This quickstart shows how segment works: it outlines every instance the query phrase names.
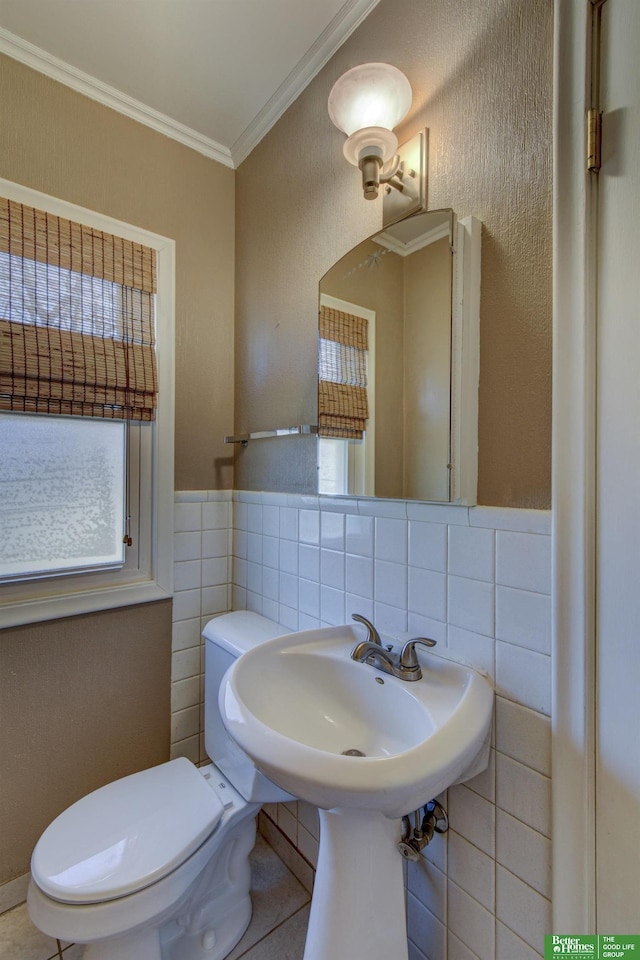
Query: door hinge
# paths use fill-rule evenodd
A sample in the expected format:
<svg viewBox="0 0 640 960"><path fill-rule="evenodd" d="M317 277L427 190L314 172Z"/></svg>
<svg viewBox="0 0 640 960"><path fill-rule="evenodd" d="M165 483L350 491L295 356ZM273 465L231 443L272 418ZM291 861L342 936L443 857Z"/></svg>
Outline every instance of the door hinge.
<svg viewBox="0 0 640 960"><path fill-rule="evenodd" d="M597 110L592 108L587 112L587 167L588 171L598 173L600 169L601 165L602 117L602 113Z"/></svg>

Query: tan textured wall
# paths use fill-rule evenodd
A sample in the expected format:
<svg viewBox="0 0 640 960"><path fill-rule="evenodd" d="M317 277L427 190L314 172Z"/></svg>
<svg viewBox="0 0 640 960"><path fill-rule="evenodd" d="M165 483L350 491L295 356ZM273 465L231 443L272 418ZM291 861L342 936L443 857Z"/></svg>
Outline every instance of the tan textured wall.
<svg viewBox="0 0 640 960"><path fill-rule="evenodd" d="M0 176L170 237L176 241L176 488L181 489L216 489L232 487L232 466L222 439L232 426L233 367L234 172L64 87L6 57L0 56ZM3 713L1 722L0 883L27 871L31 847L45 824L71 801L104 782L168 758L171 604L165 602L0 632L0 701Z"/></svg>
<svg viewBox="0 0 640 960"><path fill-rule="evenodd" d="M325 105L333 82L350 66L370 60L391 61L406 73L415 91L412 109L399 132L401 142L426 125L429 129L429 208L452 207L460 217L473 214L483 222L479 452L479 500L481 504L546 508L550 501L552 0L447 0L383 0L240 167L236 185L236 431L254 430L315 419L316 308L318 280L338 257L380 227L380 208L361 199L358 172L342 159L343 136L331 125ZM251 443L237 458L236 488L267 488L315 490L314 441Z"/></svg>
<svg viewBox="0 0 640 960"><path fill-rule="evenodd" d="M171 601L162 601L113 611L0 631L0 730L0 883L28 872L32 848L45 826L61 811L84 794L112 780L168 759L170 733L169 688L171 645Z"/></svg>
<svg viewBox="0 0 640 960"><path fill-rule="evenodd" d="M233 418L233 367L234 171L101 105L0 54L0 176L176 240L176 489L229 489L233 484L231 459L222 437L231 430Z"/></svg>

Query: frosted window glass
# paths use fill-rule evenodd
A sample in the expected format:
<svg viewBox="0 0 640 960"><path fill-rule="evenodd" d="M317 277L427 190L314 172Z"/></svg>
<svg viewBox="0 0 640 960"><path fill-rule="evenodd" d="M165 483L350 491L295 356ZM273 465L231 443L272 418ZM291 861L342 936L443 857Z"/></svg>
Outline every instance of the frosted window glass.
<svg viewBox="0 0 640 960"><path fill-rule="evenodd" d="M0 414L0 577L36 576L88 568L122 565L124 561L125 424L118 421L11 414Z"/></svg>

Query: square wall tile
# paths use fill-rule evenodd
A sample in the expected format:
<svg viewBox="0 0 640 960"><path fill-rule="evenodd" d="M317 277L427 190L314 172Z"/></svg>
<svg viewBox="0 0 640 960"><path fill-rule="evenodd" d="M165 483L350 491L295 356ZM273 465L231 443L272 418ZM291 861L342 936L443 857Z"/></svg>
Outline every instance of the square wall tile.
<svg viewBox="0 0 640 960"><path fill-rule="evenodd" d="M548 655L551 655L551 599L548 595L501 586L496 587L496 638Z"/></svg>
<svg viewBox="0 0 640 960"><path fill-rule="evenodd" d="M409 575L408 584L408 608L410 612L419 614L434 619L442 621L446 620L447 604L447 579L444 573L427 570L410 566L408 571Z"/></svg>
<svg viewBox="0 0 640 960"><path fill-rule="evenodd" d="M321 620L330 625L341 625L345 623L345 596L344 591L338 590L329 586L321 585L320 590L320 600Z"/></svg>
<svg viewBox="0 0 640 960"><path fill-rule="evenodd" d="M320 582L340 590L344 590L345 584L345 556L343 551L333 550L322 548L320 551Z"/></svg>
<svg viewBox="0 0 640 960"><path fill-rule="evenodd" d="M375 556L376 560L390 561L399 564L406 564L408 557L408 522L403 519L395 519L380 517L375 518Z"/></svg>
<svg viewBox="0 0 640 960"><path fill-rule="evenodd" d="M551 830L551 783L550 779L497 752L496 759L496 802L497 806L549 838Z"/></svg>
<svg viewBox="0 0 640 960"><path fill-rule="evenodd" d="M262 505L258 503L250 503L247 504L247 528L250 533L262 534Z"/></svg>
<svg viewBox="0 0 640 960"><path fill-rule="evenodd" d="M360 596L373 600L373 560L364 556L346 554L345 587L348 593Z"/></svg>
<svg viewBox="0 0 640 960"><path fill-rule="evenodd" d="M497 693L507 699L514 700L536 711L551 716L551 657L500 641L496 641L496 677Z"/></svg>
<svg viewBox="0 0 640 960"><path fill-rule="evenodd" d="M386 634L392 637L399 633L406 633L408 619L407 617L406 606L398 607L385 603L380 602L376 600L374 603L374 608L372 620L381 634ZM364 612L361 608L358 612Z"/></svg>
<svg viewBox="0 0 640 960"><path fill-rule="evenodd" d="M487 673L491 678L495 678L495 639L451 625L448 626L448 645L452 655L467 664Z"/></svg>
<svg viewBox="0 0 640 960"><path fill-rule="evenodd" d="M301 579L298 582L298 598L299 608L301 612L313 617L320 617L320 587L317 582Z"/></svg>
<svg viewBox="0 0 640 960"><path fill-rule="evenodd" d="M345 536L346 552L370 558L373 558L374 540L374 521L373 517L363 516L356 514L350 514L346 516L346 529Z"/></svg>
<svg viewBox="0 0 640 960"><path fill-rule="evenodd" d="M264 536L279 538L280 534L280 507L272 505L263 505L262 511L262 532Z"/></svg>
<svg viewBox="0 0 640 960"><path fill-rule="evenodd" d="M271 600L279 601L280 581L280 575L278 570L267 567L263 567L262 572L262 592L264 597Z"/></svg>
<svg viewBox="0 0 640 960"><path fill-rule="evenodd" d="M494 636L494 588L493 584L471 579L448 576L448 618L450 623L467 630L487 636Z"/></svg>
<svg viewBox="0 0 640 960"><path fill-rule="evenodd" d="M200 710L199 705L194 705L184 709L176 711L171 715L171 739L173 743L193 736L199 735L200 723Z"/></svg>
<svg viewBox="0 0 640 960"><path fill-rule="evenodd" d="M496 748L502 753L547 776L551 776L551 722L549 717L501 697L496 697Z"/></svg>
<svg viewBox="0 0 640 960"><path fill-rule="evenodd" d="M492 913L495 909L495 862L492 858L470 843L457 833L451 829L448 839L448 862L449 866L448 877Z"/></svg>
<svg viewBox="0 0 640 960"><path fill-rule="evenodd" d="M425 637L436 641L437 647L430 652L437 656L441 653L446 656L445 651L448 643L447 636L448 630L446 622L432 619L413 612L409 611L407 620L408 620L407 630L411 637ZM418 648L418 655L420 658L420 648ZM403 639L409 639L409 636Z"/></svg>
<svg viewBox="0 0 640 960"><path fill-rule="evenodd" d="M277 622L278 622L293 632L303 629L299 621L299 614L298 610L288 606L286 604L280 603L277 617L272 618Z"/></svg>
<svg viewBox="0 0 640 960"><path fill-rule="evenodd" d="M248 528L248 514L247 503L239 501L234 501L232 504L232 522L235 529L246 531Z"/></svg>
<svg viewBox="0 0 640 960"><path fill-rule="evenodd" d="M491 582L494 581L495 547L495 535L494 531L477 527L451 526L448 529L448 572L452 575Z"/></svg>
<svg viewBox="0 0 640 960"><path fill-rule="evenodd" d="M374 595L376 601L406 610L407 604L407 564L395 563L376 559L374 563Z"/></svg>
<svg viewBox="0 0 640 960"><path fill-rule="evenodd" d="M419 900L410 893L407 894L407 930L409 939L423 951L428 951L426 954L430 960L446 960L446 928Z"/></svg>
<svg viewBox="0 0 640 960"><path fill-rule="evenodd" d="M176 651L200 645L201 641L200 616L198 616L190 619L174 622L172 626L172 651Z"/></svg>
<svg viewBox="0 0 640 960"><path fill-rule="evenodd" d="M502 810L497 808L496 817L496 860L529 886L533 887L539 893L547 898L551 898L551 841L519 820Z"/></svg>
<svg viewBox="0 0 640 960"><path fill-rule="evenodd" d="M448 949L447 960L477 960L477 956L450 931L448 931L448 941L447 939Z"/></svg>
<svg viewBox="0 0 640 960"><path fill-rule="evenodd" d="M494 960L495 953L494 914L488 911L478 902L450 880L448 884L448 923L451 930L461 941L475 953L480 960Z"/></svg>
<svg viewBox="0 0 640 960"><path fill-rule="evenodd" d="M298 513L297 509L289 507L281 507L279 517L279 535L282 540L293 541L298 541Z"/></svg>
<svg viewBox="0 0 640 960"><path fill-rule="evenodd" d="M199 705L200 701L200 689L201 685L199 676L196 676L173 682L171 688L171 711L175 712Z"/></svg>
<svg viewBox="0 0 640 960"><path fill-rule="evenodd" d="M174 534L173 551L174 562L194 560L199 560L201 556L201 534L199 530L190 532L178 532Z"/></svg>
<svg viewBox="0 0 640 960"><path fill-rule="evenodd" d="M430 523L411 520L408 525L409 547L409 563L413 566L443 572L447 571L447 528L446 524Z"/></svg>
<svg viewBox="0 0 640 960"><path fill-rule="evenodd" d="M174 532L192 532L201 530L201 526L202 508L200 502L188 502L184 503L176 503L174 506Z"/></svg>
<svg viewBox="0 0 640 960"><path fill-rule="evenodd" d="M182 620L192 619L200 616L200 588L180 591L175 593L173 599L173 621L176 622Z"/></svg>
<svg viewBox="0 0 640 960"><path fill-rule="evenodd" d="M299 582L298 578L284 572L280 572L279 577L279 597L280 603L292 608L298 609L298 598Z"/></svg>
<svg viewBox="0 0 640 960"><path fill-rule="evenodd" d="M450 825L462 837L472 843L491 858L495 858L495 806L490 802L468 788L464 785L455 785L448 790L448 810Z"/></svg>
<svg viewBox="0 0 640 960"><path fill-rule="evenodd" d="M247 561L233 556L232 561L232 581L235 586L246 587L247 583ZM233 609L236 609L235 604Z"/></svg>
<svg viewBox="0 0 640 960"><path fill-rule="evenodd" d="M178 681L190 677L196 676L200 674L200 646L178 651L172 654L172 666L171 677L172 681Z"/></svg>
<svg viewBox="0 0 640 960"><path fill-rule="evenodd" d="M229 591L226 583L222 585L203 587L201 604L202 608L201 612L204 617L208 617L227 612L229 608Z"/></svg>
<svg viewBox="0 0 640 960"><path fill-rule="evenodd" d="M316 546L301 543L299 546L298 559L298 573L301 578L320 582L320 549Z"/></svg>
<svg viewBox="0 0 640 960"><path fill-rule="evenodd" d="M535 950L518 937L515 933L502 923L498 921L496 924L496 960L541 960L543 954L539 951Z"/></svg>
<svg viewBox="0 0 640 960"><path fill-rule="evenodd" d="M320 514L320 532L321 538L320 543L323 548L339 551L343 551L345 542L345 516L341 513L322 511Z"/></svg>
<svg viewBox="0 0 640 960"><path fill-rule="evenodd" d="M425 857L421 856L417 861L407 863L407 888L413 896L421 902L439 920L446 923L446 877L443 872Z"/></svg>
<svg viewBox="0 0 640 960"><path fill-rule="evenodd" d="M279 556L280 542L278 538L270 537L264 535L262 538L262 563L267 566L277 569L279 568Z"/></svg>
<svg viewBox="0 0 640 960"><path fill-rule="evenodd" d="M302 509L299 512L299 542L319 546L320 540L320 513L318 510Z"/></svg>
<svg viewBox="0 0 640 960"><path fill-rule="evenodd" d="M502 531L496 533L496 582L502 585L548 594L551 590L551 537L542 535Z"/></svg>
<svg viewBox="0 0 640 960"><path fill-rule="evenodd" d="M231 525L231 503L222 501L215 501L202 504L202 526L204 530L217 529L228 529Z"/></svg>
<svg viewBox="0 0 640 960"><path fill-rule="evenodd" d="M299 548L297 542L292 540L280 539L279 560L280 570L294 575L298 575L298 552Z"/></svg>
<svg viewBox="0 0 640 960"><path fill-rule="evenodd" d="M496 899L497 903L496 916L513 930L516 934L533 948L538 950L544 945L544 935L551 931L551 903L534 890L501 866L497 865L496 880Z"/></svg>
<svg viewBox="0 0 640 960"><path fill-rule="evenodd" d="M229 579L229 566L227 557L206 559L202 561L202 587L219 586L227 583Z"/></svg>

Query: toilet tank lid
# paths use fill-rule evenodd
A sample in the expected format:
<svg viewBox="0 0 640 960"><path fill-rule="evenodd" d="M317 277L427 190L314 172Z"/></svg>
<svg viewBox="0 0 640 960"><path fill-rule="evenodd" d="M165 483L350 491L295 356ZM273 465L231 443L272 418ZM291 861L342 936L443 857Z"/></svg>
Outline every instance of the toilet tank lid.
<svg viewBox="0 0 640 960"><path fill-rule="evenodd" d="M66 810L44 831L33 852L31 866L33 879L41 890L54 899L70 903L101 902L118 898L149 886L171 872L195 852L214 830L224 811L223 803L192 763L183 757L110 783L87 795Z"/></svg>
<svg viewBox="0 0 640 960"><path fill-rule="evenodd" d="M284 626L251 611L235 611L212 619L206 625L203 631L205 639L213 642L236 657L263 642L270 639L288 634L292 631Z"/></svg>

